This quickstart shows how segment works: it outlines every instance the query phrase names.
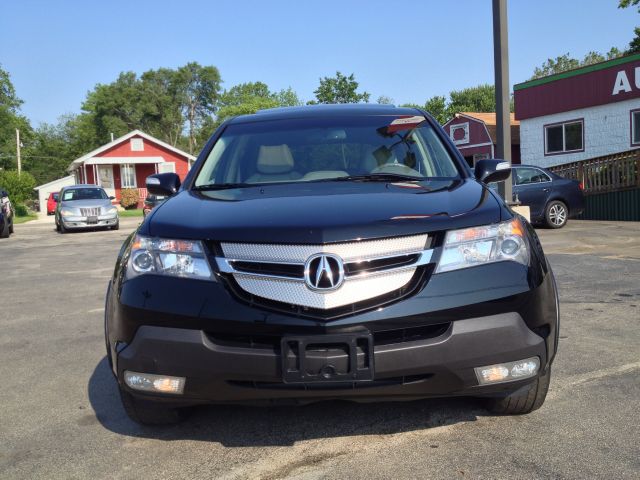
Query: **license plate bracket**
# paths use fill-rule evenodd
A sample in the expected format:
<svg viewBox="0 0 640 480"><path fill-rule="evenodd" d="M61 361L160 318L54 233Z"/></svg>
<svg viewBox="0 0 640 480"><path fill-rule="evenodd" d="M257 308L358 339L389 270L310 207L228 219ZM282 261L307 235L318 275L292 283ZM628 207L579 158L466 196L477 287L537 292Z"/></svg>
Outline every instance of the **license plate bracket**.
<svg viewBox="0 0 640 480"><path fill-rule="evenodd" d="M369 333L361 334L344 334L301 336L284 336L281 341L281 360L283 383L326 383L372 381L374 377L374 351L373 336Z"/></svg>
<svg viewBox="0 0 640 480"><path fill-rule="evenodd" d="M97 224L98 222L98 217L96 216L88 216L87 219L86 223L89 224Z"/></svg>

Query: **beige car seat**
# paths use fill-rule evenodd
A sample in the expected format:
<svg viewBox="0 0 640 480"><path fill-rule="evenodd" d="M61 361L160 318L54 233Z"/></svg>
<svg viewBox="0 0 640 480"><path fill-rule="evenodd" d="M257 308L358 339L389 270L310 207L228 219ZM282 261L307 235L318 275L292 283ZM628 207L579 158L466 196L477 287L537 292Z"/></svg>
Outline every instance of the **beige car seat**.
<svg viewBox="0 0 640 480"><path fill-rule="evenodd" d="M300 179L303 176L298 172L294 171L294 160L291 152L289 148L286 144L269 146L265 145L260 146L257 162L257 172L247 179L247 183L274 182Z"/></svg>

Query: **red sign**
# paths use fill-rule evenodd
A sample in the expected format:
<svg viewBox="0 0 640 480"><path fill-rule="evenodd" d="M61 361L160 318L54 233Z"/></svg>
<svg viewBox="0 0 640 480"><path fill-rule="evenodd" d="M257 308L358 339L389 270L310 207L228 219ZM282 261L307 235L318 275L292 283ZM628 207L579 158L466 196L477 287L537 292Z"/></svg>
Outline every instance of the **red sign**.
<svg viewBox="0 0 640 480"><path fill-rule="evenodd" d="M522 84L514 86L515 116L519 120L622 101L640 97L640 55L634 55L629 57L624 57L548 77L535 80Z"/></svg>

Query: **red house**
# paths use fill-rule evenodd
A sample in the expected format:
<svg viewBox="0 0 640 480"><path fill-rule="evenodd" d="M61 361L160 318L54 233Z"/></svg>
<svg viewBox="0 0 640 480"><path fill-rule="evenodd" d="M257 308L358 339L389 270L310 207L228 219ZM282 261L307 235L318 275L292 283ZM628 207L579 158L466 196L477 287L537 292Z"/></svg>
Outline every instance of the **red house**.
<svg viewBox="0 0 640 480"><path fill-rule="evenodd" d="M478 160L495 158L497 140L496 113L462 112L454 115L443 127L472 168ZM520 164L520 124L512 113L510 118L511 130L511 147L512 163Z"/></svg>
<svg viewBox="0 0 640 480"><path fill-rule="evenodd" d="M183 181L195 159L195 157L141 131L135 130L123 136L88 153L72 162L68 170L75 178L76 183L101 185L109 195L120 201L122 189L133 188L138 190L140 201L147 197L147 191L145 187L147 177L155 173L175 172Z"/></svg>

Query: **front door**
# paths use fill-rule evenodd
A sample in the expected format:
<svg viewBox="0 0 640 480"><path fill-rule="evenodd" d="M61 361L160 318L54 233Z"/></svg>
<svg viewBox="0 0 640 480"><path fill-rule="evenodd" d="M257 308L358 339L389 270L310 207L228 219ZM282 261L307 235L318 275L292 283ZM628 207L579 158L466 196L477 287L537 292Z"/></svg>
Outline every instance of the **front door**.
<svg viewBox="0 0 640 480"><path fill-rule="evenodd" d="M115 196L114 178L113 169L113 165L98 165L98 177L99 181L98 184L101 185L109 196Z"/></svg>
<svg viewBox="0 0 640 480"><path fill-rule="evenodd" d="M515 167L512 169L513 189L513 195L515 200L516 194L518 199L522 204L530 207L532 217L539 218L543 215L551 190L551 179L545 172L533 167Z"/></svg>

